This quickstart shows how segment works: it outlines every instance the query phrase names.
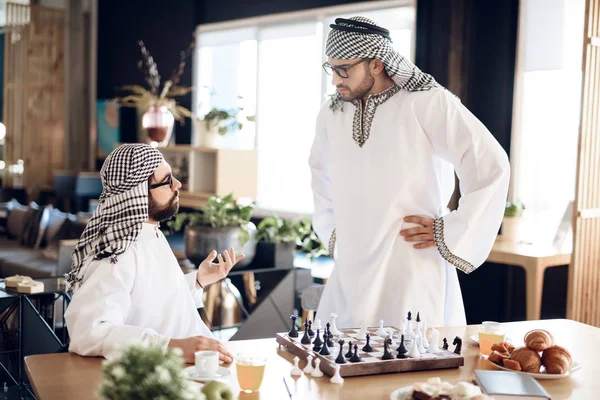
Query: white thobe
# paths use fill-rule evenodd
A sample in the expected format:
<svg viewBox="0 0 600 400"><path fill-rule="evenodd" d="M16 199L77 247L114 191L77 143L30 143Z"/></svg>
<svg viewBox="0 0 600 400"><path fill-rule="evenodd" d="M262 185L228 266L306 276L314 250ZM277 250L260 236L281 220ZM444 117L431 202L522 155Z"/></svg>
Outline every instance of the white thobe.
<svg viewBox="0 0 600 400"><path fill-rule="evenodd" d="M420 314L429 326L453 326L467 324L456 268L469 273L485 261L495 240L503 216L509 181L509 165L506 153L484 125L449 92L440 88L427 91L410 92L393 87L382 93L371 96L364 107L358 102L344 103L343 110L331 110L329 100L318 115L316 133L309 161L315 204L313 225L319 237L335 256L335 267L325 287L317 312L321 319L328 320L333 312L338 314L338 327L358 327L362 319L370 326L376 326L381 318L388 325L400 327L409 311ZM420 225L406 223L402 220L411 214L435 218L436 247L416 249L399 234L400 230ZM457 211L445 212L454 188L454 169L459 177L461 196Z"/></svg>
<svg viewBox="0 0 600 400"><path fill-rule="evenodd" d="M167 241L156 225L145 223L136 241L123 254L119 255L117 263L112 264L110 259L94 260L90 259L85 262L95 264L87 266L82 285L75 292L65 315L70 338L69 351L86 356L103 356L107 358L117 357L126 346L136 343L159 345L166 351L169 340L197 336L214 337L201 319L197 310L202 306L202 289L196 289L196 272L184 275Z"/></svg>

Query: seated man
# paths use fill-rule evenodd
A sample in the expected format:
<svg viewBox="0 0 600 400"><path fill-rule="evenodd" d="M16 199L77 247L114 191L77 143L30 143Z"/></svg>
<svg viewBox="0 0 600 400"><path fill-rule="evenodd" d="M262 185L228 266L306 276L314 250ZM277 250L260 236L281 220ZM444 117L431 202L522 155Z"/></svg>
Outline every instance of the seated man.
<svg viewBox="0 0 600 400"><path fill-rule="evenodd" d="M180 182L172 176L171 168L158 150L143 144L126 144L119 147L108 156L101 170L103 190L98 207L85 229L72 255L72 270L67 277L73 296L65 316L70 337L70 351L85 356L117 357L125 346L135 343L155 344L164 347L177 347L183 350L185 361L194 363L194 353L199 350L216 350L222 361L228 363L232 361L232 355L215 339L196 311L201 306L202 288L224 278L243 255L236 256L233 249L218 255L218 263L212 263L218 253L214 250L195 272L184 275L167 241L159 229L159 223L172 217L178 212Z"/></svg>

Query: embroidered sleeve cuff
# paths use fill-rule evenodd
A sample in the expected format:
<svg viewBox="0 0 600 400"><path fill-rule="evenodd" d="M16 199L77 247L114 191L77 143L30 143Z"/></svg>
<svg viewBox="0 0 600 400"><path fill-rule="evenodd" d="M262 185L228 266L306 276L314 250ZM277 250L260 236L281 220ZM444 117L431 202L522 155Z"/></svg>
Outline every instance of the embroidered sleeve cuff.
<svg viewBox="0 0 600 400"><path fill-rule="evenodd" d="M336 236L336 230L334 229L331 235L329 240L328 249L329 254L333 259L335 254Z"/></svg>
<svg viewBox="0 0 600 400"><path fill-rule="evenodd" d="M451 253L446 244L444 240L444 222L443 218L438 218L434 220L433 231L434 229L434 240L438 250L443 258L458 269L462 271L467 274L473 272L476 268L472 264L465 260Z"/></svg>

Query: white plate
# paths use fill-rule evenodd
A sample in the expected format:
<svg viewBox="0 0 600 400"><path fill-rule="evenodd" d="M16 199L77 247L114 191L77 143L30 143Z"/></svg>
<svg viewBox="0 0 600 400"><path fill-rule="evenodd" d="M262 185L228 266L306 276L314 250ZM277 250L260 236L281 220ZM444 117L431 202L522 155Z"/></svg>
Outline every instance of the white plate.
<svg viewBox="0 0 600 400"><path fill-rule="evenodd" d="M195 366L191 366L184 369L184 372L189 379L199 382L205 382L213 380L226 378L231 375L231 371L224 367L219 367L214 375L210 377L202 376L198 375L195 370Z"/></svg>
<svg viewBox="0 0 600 400"><path fill-rule="evenodd" d="M413 390L413 386L411 385L412 386L407 386L399 388L393 391L390 396L391 400L405 400L412 399Z"/></svg>
<svg viewBox="0 0 600 400"><path fill-rule="evenodd" d="M492 364L499 369L506 371L517 372L528 375L536 379L545 380L549 380L562 379L567 377L571 374L582 369L582 365L574 360L572 364L571 370L564 374L549 374L544 371L540 373L531 373L520 371L515 371L496 364L488 360Z"/></svg>
<svg viewBox="0 0 600 400"><path fill-rule="evenodd" d="M470 338L473 343L478 346L479 346L479 339L477 334L475 334L470 337ZM513 340L509 337L505 337L505 342L511 343L512 341Z"/></svg>

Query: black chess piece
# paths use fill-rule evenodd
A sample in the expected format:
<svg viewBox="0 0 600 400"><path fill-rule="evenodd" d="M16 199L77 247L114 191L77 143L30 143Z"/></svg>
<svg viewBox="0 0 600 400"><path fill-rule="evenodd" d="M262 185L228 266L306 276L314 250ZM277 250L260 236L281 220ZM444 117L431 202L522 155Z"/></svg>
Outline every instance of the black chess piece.
<svg viewBox="0 0 600 400"><path fill-rule="evenodd" d="M304 326L304 334L301 340L301 343L307 345L311 344L311 340L309 335L308 332L308 325L309 327L308 321L305 321Z"/></svg>
<svg viewBox="0 0 600 400"><path fill-rule="evenodd" d="M328 327L327 332L327 346L331 347L331 348L335 346L332 340L333 336Z"/></svg>
<svg viewBox="0 0 600 400"><path fill-rule="evenodd" d="M420 312L417 313L416 321L417 323L421 322L420 316Z"/></svg>
<svg viewBox="0 0 600 400"><path fill-rule="evenodd" d="M354 347L354 353L350 359L350 362L354 363L357 362L361 362L362 360L358 354L357 348L359 347L355 344Z"/></svg>
<svg viewBox="0 0 600 400"><path fill-rule="evenodd" d="M408 313L407 320L410 321L412 320L412 313L409 311Z"/></svg>
<svg viewBox="0 0 600 400"><path fill-rule="evenodd" d="M309 327L308 325L308 333L311 338L315 336L315 332L312 329L312 321L309 320L308 323Z"/></svg>
<svg viewBox="0 0 600 400"><path fill-rule="evenodd" d="M384 353L382 357L382 360L389 360L394 358L393 354L390 352L389 347L391 345L392 341L389 337L389 336L385 339L384 344Z"/></svg>
<svg viewBox="0 0 600 400"><path fill-rule="evenodd" d="M401 338L400 344L397 350L398 353L397 354L396 358L401 359L407 358L408 357L407 354L409 351L406 346L404 340L404 335L402 335Z"/></svg>
<svg viewBox="0 0 600 400"><path fill-rule="evenodd" d="M339 353L335 361L338 364L345 364L346 362L343 351L344 340L339 340L338 343L340 347Z"/></svg>
<svg viewBox="0 0 600 400"><path fill-rule="evenodd" d="M326 331L323 334L323 343L320 351L319 354L324 356L329 355L331 354L329 350L329 347L327 343L328 335Z"/></svg>
<svg viewBox="0 0 600 400"><path fill-rule="evenodd" d="M313 351L318 352L320 351L323 344L323 343L320 337L320 330L317 330L316 335L316 337L313 343Z"/></svg>
<svg viewBox="0 0 600 400"><path fill-rule="evenodd" d="M345 355L346 358L348 358L352 357L353 353L352 348L352 343L350 340L348 344L349 345L349 349L347 353Z"/></svg>
<svg viewBox="0 0 600 400"><path fill-rule="evenodd" d="M453 345L455 345L455 348L453 352L458 355L462 354L461 353L462 345L462 339L459 337L457 335L453 341Z"/></svg>
<svg viewBox="0 0 600 400"><path fill-rule="evenodd" d="M443 348L444 350L448 350L449 346L447 339L448 338L443 338Z"/></svg>
<svg viewBox="0 0 600 400"><path fill-rule="evenodd" d="M373 349L371 345L370 344L370 335L368 334L366 334L366 343L362 350L367 353L372 352L373 352Z"/></svg>
<svg viewBox="0 0 600 400"><path fill-rule="evenodd" d="M290 319L292 319L292 327L288 334L288 336L292 338L296 338L299 336L298 331L296 325L296 321L298 317L298 316L293 314L293 315L290 316Z"/></svg>

